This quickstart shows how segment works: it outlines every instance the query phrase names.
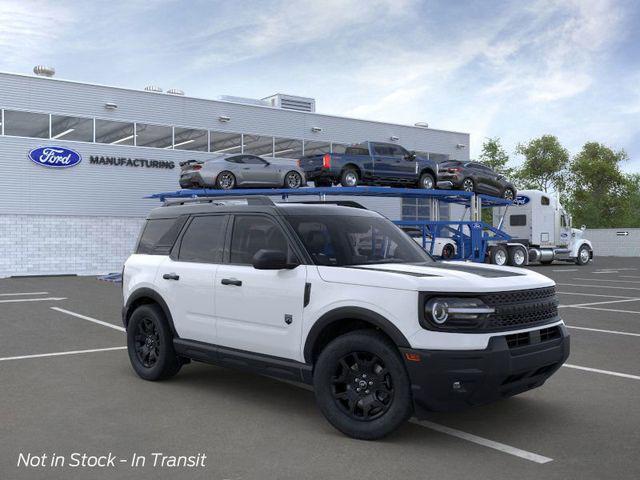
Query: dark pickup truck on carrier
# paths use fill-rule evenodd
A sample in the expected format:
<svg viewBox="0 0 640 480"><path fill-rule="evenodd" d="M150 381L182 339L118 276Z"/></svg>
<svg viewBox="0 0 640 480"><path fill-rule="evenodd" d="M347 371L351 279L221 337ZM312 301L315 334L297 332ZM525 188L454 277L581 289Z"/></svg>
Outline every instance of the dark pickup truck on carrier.
<svg viewBox="0 0 640 480"><path fill-rule="evenodd" d="M438 170L437 162L408 151L401 146L394 144L375 142L365 142L347 147L344 154L329 153L306 156L299 160L299 165L304 171L308 181L313 181L316 187L332 186L335 182L348 187L361 185L410 186L427 189L435 189Z"/></svg>

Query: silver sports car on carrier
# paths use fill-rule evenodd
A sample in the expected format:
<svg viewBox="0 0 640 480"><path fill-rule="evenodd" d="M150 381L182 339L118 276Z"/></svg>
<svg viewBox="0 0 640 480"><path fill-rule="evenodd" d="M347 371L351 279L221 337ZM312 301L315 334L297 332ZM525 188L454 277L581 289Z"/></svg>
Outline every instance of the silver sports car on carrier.
<svg viewBox="0 0 640 480"><path fill-rule="evenodd" d="M265 158L248 154L234 154L232 155L220 155L210 160L203 161L191 160L180 163L181 173L179 181L181 188L215 188L227 190L239 187L264 187L287 188L295 189L306 185L306 178L303 170L296 165L295 160L269 157Z"/></svg>

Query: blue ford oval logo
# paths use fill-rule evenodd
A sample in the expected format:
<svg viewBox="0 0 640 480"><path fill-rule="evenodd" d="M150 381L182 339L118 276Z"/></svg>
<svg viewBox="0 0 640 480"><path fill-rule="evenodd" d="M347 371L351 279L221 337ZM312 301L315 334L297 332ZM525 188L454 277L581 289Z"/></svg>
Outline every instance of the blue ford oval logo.
<svg viewBox="0 0 640 480"><path fill-rule="evenodd" d="M522 195L517 195L515 201L514 199L514 204L517 205L524 205L528 203L529 203L530 199L528 196Z"/></svg>
<svg viewBox="0 0 640 480"><path fill-rule="evenodd" d="M67 148L54 146L49 146L45 147L39 147L31 150L28 155L29 159L35 163L42 166L56 168L65 168L72 167L78 164L82 161L81 155L73 150Z"/></svg>

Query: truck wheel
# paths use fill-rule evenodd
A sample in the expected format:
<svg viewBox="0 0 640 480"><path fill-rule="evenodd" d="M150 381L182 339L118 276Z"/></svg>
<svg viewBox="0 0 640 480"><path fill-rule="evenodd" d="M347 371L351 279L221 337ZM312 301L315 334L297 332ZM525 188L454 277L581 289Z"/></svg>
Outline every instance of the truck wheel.
<svg viewBox="0 0 640 480"><path fill-rule="evenodd" d="M451 244L446 244L443 246L441 258L444 259L449 259L454 257L455 253L455 249L453 245Z"/></svg>
<svg viewBox="0 0 640 480"><path fill-rule="evenodd" d="M317 404L328 421L337 429L350 437L367 440L379 439L391 433L404 423L411 415L413 410L410 380L397 349L388 339L372 330L358 330L341 336L329 343L321 353L316 363L314 371L314 388Z"/></svg>
<svg viewBox="0 0 640 480"><path fill-rule="evenodd" d="M358 173L355 169L351 168L346 168L342 173L340 182L342 186L347 187L353 187L357 186L359 182L359 178Z"/></svg>
<svg viewBox="0 0 640 480"><path fill-rule="evenodd" d="M232 172L226 171L222 171L224 172L219 173L216 179L216 184L217 188L224 190L229 190L234 188L236 184L236 179Z"/></svg>
<svg viewBox="0 0 640 480"><path fill-rule="evenodd" d="M515 196L514 191L512 188L508 187L503 191L503 198L507 200L514 200Z"/></svg>
<svg viewBox="0 0 640 480"><path fill-rule="evenodd" d="M154 304L150 305L143 305L135 309L130 318L127 328L127 347L130 361L135 372L143 379L153 381L169 378L177 374L183 364L176 354L173 345L173 336L161 307Z"/></svg>
<svg viewBox="0 0 640 480"><path fill-rule="evenodd" d="M496 265L503 266L507 264L508 260L508 254L507 250L504 246L500 245L496 245L491 249L491 253L490 257L491 263Z"/></svg>
<svg viewBox="0 0 640 480"><path fill-rule="evenodd" d="M522 267L526 264L527 254L526 250L522 247L519 246L509 247L508 254L508 261L509 265L516 267Z"/></svg>
<svg viewBox="0 0 640 480"><path fill-rule="evenodd" d="M419 188L424 189L434 189L435 187L435 181L433 175L429 173L425 173L421 175L419 182Z"/></svg>
<svg viewBox="0 0 640 480"><path fill-rule="evenodd" d="M582 245L579 250L576 259L576 264L581 266L586 264L589 263L590 259L590 250L588 246L586 245Z"/></svg>
<svg viewBox="0 0 640 480"><path fill-rule="evenodd" d="M475 186L474 181L470 178L465 178L462 183L462 190L465 191L470 192L474 192L475 190Z"/></svg>

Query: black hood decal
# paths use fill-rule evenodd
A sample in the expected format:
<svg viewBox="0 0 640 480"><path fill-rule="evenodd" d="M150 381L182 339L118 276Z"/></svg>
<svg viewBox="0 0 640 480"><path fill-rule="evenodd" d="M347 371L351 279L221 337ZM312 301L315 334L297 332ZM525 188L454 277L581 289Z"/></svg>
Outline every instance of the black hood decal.
<svg viewBox="0 0 640 480"><path fill-rule="evenodd" d="M380 268L373 268L361 266L349 266L348 268L358 269L368 271L375 271L382 272L399 274L417 277L439 277L439 275L408 271L397 270Z"/></svg>
<svg viewBox="0 0 640 480"><path fill-rule="evenodd" d="M523 276L524 274L506 271L498 271L476 267L471 265L456 265L437 262L433 264L423 264L426 266L433 268L438 268L448 270L458 271L472 274L487 278L497 278L506 277Z"/></svg>

